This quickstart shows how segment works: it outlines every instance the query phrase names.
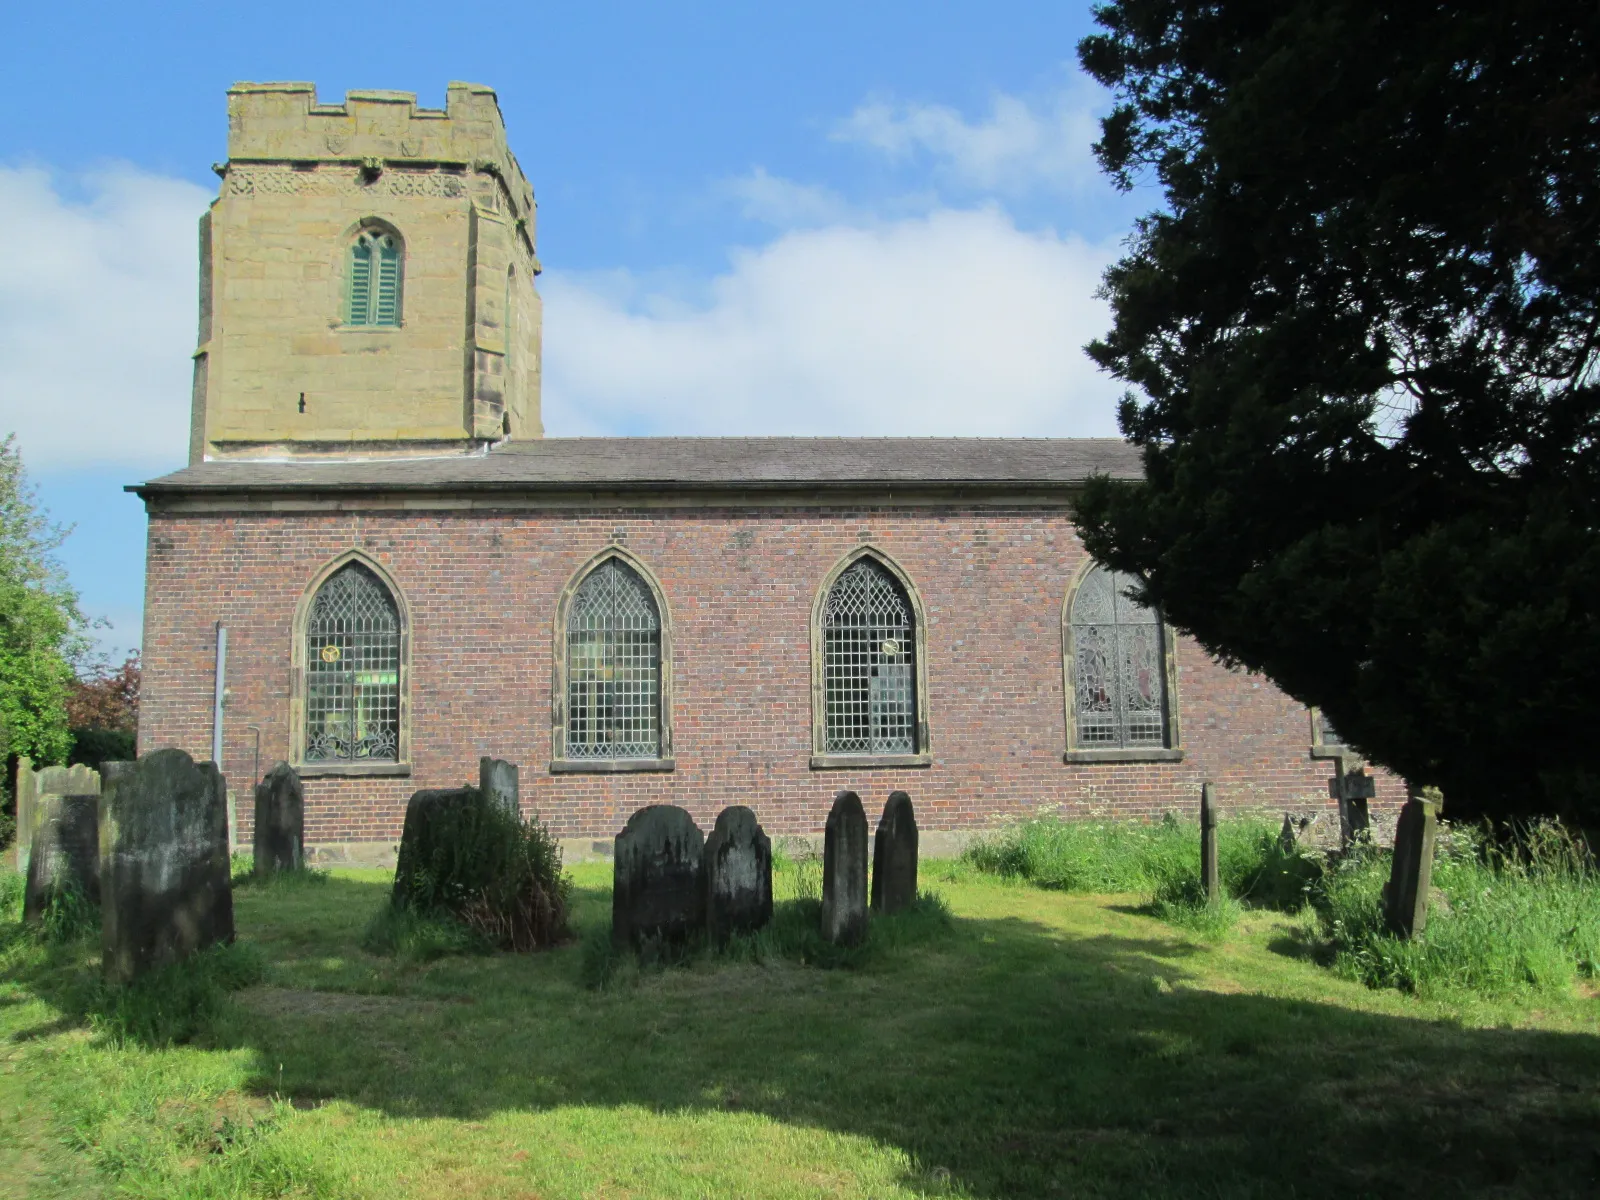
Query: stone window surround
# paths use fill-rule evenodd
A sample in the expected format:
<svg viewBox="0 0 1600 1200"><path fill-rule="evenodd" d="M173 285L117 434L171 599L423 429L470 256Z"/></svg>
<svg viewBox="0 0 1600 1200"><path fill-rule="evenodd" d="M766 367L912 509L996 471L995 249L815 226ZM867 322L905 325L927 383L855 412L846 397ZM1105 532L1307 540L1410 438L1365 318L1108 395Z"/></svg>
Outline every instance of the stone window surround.
<svg viewBox="0 0 1600 1200"><path fill-rule="evenodd" d="M812 694L812 751L808 765L814 770L930 767L932 762L928 714L929 704L925 610L918 592L908 575L881 546L864 542L840 558L825 575L815 594L810 623ZM827 753L826 748L826 704L824 614L829 595L841 574L863 558L870 558L899 584L911 605L914 630L915 712L916 753L887 755Z"/></svg>
<svg viewBox="0 0 1600 1200"><path fill-rule="evenodd" d="M1328 743L1324 741L1320 708L1316 706L1308 706L1307 710L1309 723L1310 737L1309 757L1314 760L1330 760L1340 763L1340 771L1344 769L1343 764L1346 760L1358 766L1362 763L1361 756L1348 746L1342 743Z"/></svg>
<svg viewBox="0 0 1600 1200"><path fill-rule="evenodd" d="M338 334L373 335L393 335L406 327L406 278L410 264L409 246L395 222L375 213L369 213L349 225L345 230L330 263L330 276L335 283L334 294L337 310L329 322L329 329ZM357 238L369 230L391 235L398 244L400 253L396 295L397 320L393 325L352 324L349 319L349 295L352 252ZM374 265L373 286L376 286L376 269Z"/></svg>
<svg viewBox="0 0 1600 1200"><path fill-rule="evenodd" d="M372 556L355 547L334 557L321 567L303 592L295 610L292 627L291 684L289 707L290 762L302 778L332 777L409 776L411 742L409 689L411 670L411 619L405 594L389 571ZM397 760L390 762L308 763L304 760L306 687L304 663L307 627L316 595L331 576L353 561L368 569L387 588L395 604L400 626Z"/></svg>
<svg viewBox="0 0 1600 1200"><path fill-rule="evenodd" d="M1075 650L1071 617L1072 606L1081 584L1099 564L1087 555L1067 588L1061 611L1062 664L1066 746L1062 761L1069 764L1158 762L1176 762L1184 759L1179 713L1178 673L1176 661L1176 641L1170 626L1162 619L1160 623L1166 707L1166 745L1161 747L1089 748L1079 746L1076 719L1076 673Z"/></svg>
<svg viewBox="0 0 1600 1200"><path fill-rule="evenodd" d="M548 768L551 774L605 774L643 772L669 772L674 770L672 726L673 672L673 620L664 589L652 570L618 542L593 555L572 574L557 600L554 625L551 700L551 756ZM656 605L660 624L659 750L655 758L575 759L565 757L568 684L568 614L579 587L594 570L613 557L632 569L647 586Z"/></svg>

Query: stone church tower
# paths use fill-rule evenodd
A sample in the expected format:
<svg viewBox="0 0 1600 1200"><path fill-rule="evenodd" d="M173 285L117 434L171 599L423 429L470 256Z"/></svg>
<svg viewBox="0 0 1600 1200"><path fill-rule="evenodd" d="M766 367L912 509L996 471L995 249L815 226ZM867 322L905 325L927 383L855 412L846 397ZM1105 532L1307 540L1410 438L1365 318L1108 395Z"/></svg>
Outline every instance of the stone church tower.
<svg viewBox="0 0 1600 1200"><path fill-rule="evenodd" d="M412 92L352 90L341 104L319 104L312 83L241 83L230 89L228 160L215 168L222 179L220 194L201 221L199 332L195 356L190 461L453 454L475 452L500 441L540 438L540 304L536 288L534 193L509 149L495 93L487 87L452 82L444 111L419 108Z"/></svg>

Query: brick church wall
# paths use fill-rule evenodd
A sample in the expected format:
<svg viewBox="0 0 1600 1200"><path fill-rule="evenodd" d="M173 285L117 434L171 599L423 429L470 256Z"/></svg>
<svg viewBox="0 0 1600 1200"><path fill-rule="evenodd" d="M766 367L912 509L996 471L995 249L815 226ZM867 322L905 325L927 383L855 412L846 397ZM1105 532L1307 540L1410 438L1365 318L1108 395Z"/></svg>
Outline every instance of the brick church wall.
<svg viewBox="0 0 1600 1200"><path fill-rule="evenodd" d="M308 843L393 843L411 791L474 780L480 754L520 763L523 801L561 837L609 839L637 807L658 801L684 805L705 828L728 803L749 804L772 835L819 832L836 789L854 788L874 811L893 788L911 793L924 829L974 831L1054 805L1063 815L1148 818L1196 809L1201 781L1217 782L1225 806L1327 812L1330 762L1311 759L1308 712L1263 679L1223 669L1185 638L1177 644L1182 762L1066 763L1061 624L1063 599L1085 556L1064 510L1053 508L749 508L328 513L150 514L140 753L171 745L210 758L214 622L230 630L223 769L239 798L240 840L248 844L255 732L260 729L260 770L288 756L293 616L307 585L331 558L357 547L384 565L403 590L411 612L411 775L403 778L307 778ZM673 637L675 771L637 774L554 774L549 771L556 600L577 569L616 539L652 570L665 591ZM865 540L889 553L916 586L926 612L932 765L925 768L811 769L810 620L817 587L834 563ZM1379 806L1403 799L1398 780L1379 774Z"/></svg>

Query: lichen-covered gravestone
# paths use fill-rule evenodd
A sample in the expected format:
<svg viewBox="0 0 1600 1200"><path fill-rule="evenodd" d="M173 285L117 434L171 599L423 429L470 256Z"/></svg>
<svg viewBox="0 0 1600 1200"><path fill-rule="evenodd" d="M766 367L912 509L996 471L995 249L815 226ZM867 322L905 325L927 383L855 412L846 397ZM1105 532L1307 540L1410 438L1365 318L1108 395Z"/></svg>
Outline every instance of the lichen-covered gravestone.
<svg viewBox="0 0 1600 1200"><path fill-rule="evenodd" d="M670 805L651 805L637 810L614 840L613 943L637 947L647 940L682 941L705 926L705 892L701 873L705 838L686 809Z"/></svg>
<svg viewBox="0 0 1600 1200"><path fill-rule="evenodd" d="M858 794L845 790L838 793L826 823L822 896L822 935L831 943L853 946L865 937L867 926L867 821Z"/></svg>
<svg viewBox="0 0 1600 1200"><path fill-rule="evenodd" d="M35 827L29 859L24 902L24 920L37 921L42 917L53 896L71 892L94 904L100 901L100 877L98 815L99 794L45 795L38 798Z"/></svg>
<svg viewBox="0 0 1600 1200"><path fill-rule="evenodd" d="M35 770L27 756L18 759L16 813L16 862L18 871L26 874L34 836L45 810L50 807L52 799L67 796L98 795L101 789L100 774L84 763L67 766L49 766Z"/></svg>
<svg viewBox="0 0 1600 1200"><path fill-rule="evenodd" d="M702 856L707 930L715 943L722 946L733 932L751 932L766 925L772 916L771 843L752 811L745 806L732 806L722 810L704 847Z"/></svg>
<svg viewBox="0 0 1600 1200"><path fill-rule="evenodd" d="M1412 791L1399 814L1393 848L1390 879L1385 889L1385 916L1390 932L1400 938L1408 939L1422 933L1426 927L1428 902L1437 826L1437 810L1441 796L1435 788Z"/></svg>
<svg viewBox="0 0 1600 1200"><path fill-rule="evenodd" d="M103 967L108 978L121 983L216 943L234 940L234 924L227 832L226 781L213 762L196 763L180 749L161 750L131 764L105 764L100 802Z"/></svg>
<svg viewBox="0 0 1600 1200"><path fill-rule="evenodd" d="M1205 782L1202 787L1200 816L1201 834L1201 877L1207 903L1213 905L1219 903L1221 898L1217 837L1218 811L1214 785Z"/></svg>
<svg viewBox="0 0 1600 1200"><path fill-rule="evenodd" d="M874 837L873 868L871 883L871 907L874 912L889 914L901 911L914 905L917 895L918 861L918 832L912 803L906 791L893 791L885 806Z"/></svg>
<svg viewBox="0 0 1600 1200"><path fill-rule="evenodd" d="M480 774L479 789L490 801L499 805L513 816L520 816L519 770L516 764L490 757L481 757L480 762Z"/></svg>
<svg viewBox="0 0 1600 1200"><path fill-rule="evenodd" d="M287 762L278 762L263 780L255 786L255 818L253 839L254 871L258 874L298 870L304 867L304 806L303 789L298 774Z"/></svg>
<svg viewBox="0 0 1600 1200"><path fill-rule="evenodd" d="M477 788L465 787L454 789L424 789L415 791L408 802L397 859L392 899L396 906L404 907L421 892L429 891L428 883L449 873L448 866L456 854L462 821L487 804L483 795ZM450 898L434 896L434 900L444 901Z"/></svg>

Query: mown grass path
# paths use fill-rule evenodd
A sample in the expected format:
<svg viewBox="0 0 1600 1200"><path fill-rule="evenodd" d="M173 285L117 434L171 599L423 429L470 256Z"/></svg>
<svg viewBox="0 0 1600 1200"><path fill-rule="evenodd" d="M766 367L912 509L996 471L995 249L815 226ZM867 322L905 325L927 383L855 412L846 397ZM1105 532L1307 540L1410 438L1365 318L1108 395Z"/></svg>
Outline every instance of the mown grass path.
<svg viewBox="0 0 1600 1200"><path fill-rule="evenodd" d="M1137 911L1134 898L1069 896L924 865L957 917L948 939L885 956L858 970L720 965L668 970L598 993L578 985L578 946L535 956L459 957L412 965L362 953L361 931L388 893L383 875L344 872L324 884L237 891L239 935L266 951L269 981L240 995L201 1048L110 1047L60 1013L73 979L92 968L92 946L9 955L0 989L0 1195L468 1197L1113 1196L1587 1195L1600 1193L1600 1001L1580 994L1537 1002L1427 1002L1338 980L1308 959L1305 921L1253 914L1221 945L1206 946ZM609 917L605 871L579 867L576 921L586 927Z"/></svg>

